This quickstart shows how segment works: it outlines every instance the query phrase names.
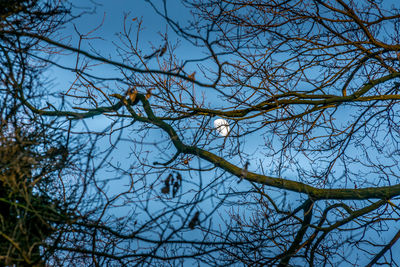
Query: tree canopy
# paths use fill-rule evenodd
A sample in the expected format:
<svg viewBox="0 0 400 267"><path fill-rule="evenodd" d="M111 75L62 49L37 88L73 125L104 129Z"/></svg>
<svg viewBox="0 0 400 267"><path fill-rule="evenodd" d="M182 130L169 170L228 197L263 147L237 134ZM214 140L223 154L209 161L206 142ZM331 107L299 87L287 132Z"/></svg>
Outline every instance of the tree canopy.
<svg viewBox="0 0 400 267"><path fill-rule="evenodd" d="M400 264L400 259L394 252L400 231L396 223L399 219L400 171L400 110L397 105L400 99L400 5L390 1L320 0L266 1L216 0L145 1L150 12L140 16L133 4L131 13L119 12L124 23L114 30L116 38L108 41L101 32L105 18L88 31L79 22L96 15L97 5L88 1L86 8L57 0L2 1L0 32L1 73L0 228L0 260L5 263L112 266L175 265L191 262L213 266L295 266ZM147 15L162 20L158 33L146 34ZM65 84L58 85L55 73L62 73ZM105 44L113 46L113 52L105 53L101 46Z"/></svg>

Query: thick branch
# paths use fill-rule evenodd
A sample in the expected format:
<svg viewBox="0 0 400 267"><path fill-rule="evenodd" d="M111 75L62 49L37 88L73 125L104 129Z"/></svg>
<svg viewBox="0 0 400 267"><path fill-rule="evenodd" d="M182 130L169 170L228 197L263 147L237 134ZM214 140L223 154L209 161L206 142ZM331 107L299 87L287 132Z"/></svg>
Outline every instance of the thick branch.
<svg viewBox="0 0 400 267"><path fill-rule="evenodd" d="M302 223L301 227L296 236L289 249L285 252L285 256L282 259L278 266L287 266L291 258L296 252L300 247L300 244L310 224L312 217L313 202L309 199L305 202L304 209L303 208L304 214L304 219Z"/></svg>
<svg viewBox="0 0 400 267"><path fill-rule="evenodd" d="M400 184L389 186L352 189L321 189L299 182L285 179L278 177L267 176L251 172L244 178L249 181L290 191L307 194L314 200L327 199L339 199L343 200L348 199L357 200L374 199L389 199L400 194ZM180 139L173 127L157 117L153 112L149 103L146 99L144 95L138 93L137 97L142 103L148 118L135 118L150 123L157 126L166 132L170 138L178 152L195 155L217 166L238 177L241 177L242 169L222 158L210 152L194 146L185 145ZM73 116L76 118L85 118L99 114L102 112L115 110L124 105L121 97L121 102L116 104L112 107L100 108L92 110L86 113L81 114L72 112L52 111L42 111L33 107L25 99L24 104L28 106L33 112L43 115L52 116Z"/></svg>
<svg viewBox="0 0 400 267"><path fill-rule="evenodd" d="M390 242L375 256L367 266L367 267L371 267L375 265L379 259L380 258L395 244L400 237L400 230L399 230Z"/></svg>

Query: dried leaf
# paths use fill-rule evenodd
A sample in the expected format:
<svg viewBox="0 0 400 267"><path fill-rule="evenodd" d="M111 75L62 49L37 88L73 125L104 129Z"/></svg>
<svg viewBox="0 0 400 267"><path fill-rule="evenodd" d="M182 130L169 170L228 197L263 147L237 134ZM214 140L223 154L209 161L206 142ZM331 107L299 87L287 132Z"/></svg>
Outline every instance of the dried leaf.
<svg viewBox="0 0 400 267"><path fill-rule="evenodd" d="M248 172L248 167L250 164L247 160L246 162L243 169L242 168L241 173L240 180L237 182L240 183L243 179L247 178Z"/></svg>
<svg viewBox="0 0 400 267"><path fill-rule="evenodd" d="M180 183L182 182L182 177L180 173L177 173L177 178Z"/></svg>
<svg viewBox="0 0 400 267"><path fill-rule="evenodd" d="M174 185L173 183L173 197L175 197L178 190L179 190L180 184L178 181L175 181Z"/></svg>
<svg viewBox="0 0 400 267"><path fill-rule="evenodd" d="M127 94L129 98L132 102L133 103L135 102L137 94L137 91L135 87L131 87L133 88L128 89Z"/></svg>
<svg viewBox="0 0 400 267"><path fill-rule="evenodd" d="M195 80L195 76L196 72L195 70L191 75L188 76L188 78L194 81Z"/></svg>
<svg viewBox="0 0 400 267"><path fill-rule="evenodd" d="M166 51L167 49L167 41L161 49L160 52L159 57L162 57Z"/></svg>
<svg viewBox="0 0 400 267"><path fill-rule="evenodd" d="M170 187L168 186L164 186L161 190L162 193L165 194L169 194L170 191Z"/></svg>
<svg viewBox="0 0 400 267"><path fill-rule="evenodd" d="M164 182L165 186L169 186L171 182L172 185L173 181L173 177L172 174L169 174L165 181Z"/></svg>
<svg viewBox="0 0 400 267"><path fill-rule="evenodd" d="M151 93L154 88L149 88L146 93L145 98L147 101L152 95L152 93Z"/></svg>
<svg viewBox="0 0 400 267"><path fill-rule="evenodd" d="M189 228L193 230L198 223L199 225L199 217L200 213L201 212L197 211L189 223Z"/></svg>

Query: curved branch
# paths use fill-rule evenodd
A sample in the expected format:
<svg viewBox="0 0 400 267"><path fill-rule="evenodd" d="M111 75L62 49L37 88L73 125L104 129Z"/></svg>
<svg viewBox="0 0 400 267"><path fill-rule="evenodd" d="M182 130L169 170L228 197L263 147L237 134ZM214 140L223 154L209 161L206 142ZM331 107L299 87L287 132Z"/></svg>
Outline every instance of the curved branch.
<svg viewBox="0 0 400 267"><path fill-rule="evenodd" d="M301 227L298 232L290 247L284 254L285 255L280 262L278 266L288 266L289 262L291 258L296 252L300 248L300 244L307 230L310 225L312 217L313 205L312 199L308 199L304 204L303 210L304 212L304 219L302 223Z"/></svg>
<svg viewBox="0 0 400 267"><path fill-rule="evenodd" d="M361 200L374 198L381 199L388 199L398 195L400 195L400 184L389 186L354 189L321 189L299 182L276 177L268 176L250 172L248 172L248 175L244 178L249 181L299 193L305 193L315 200L326 199L343 199ZM180 152L197 156L205 160L210 162L232 174L240 178L241 176L242 169L222 158L210 152L194 146L185 145L180 139L173 127L155 116L148 102L143 95L138 94L138 96L141 101L151 123L161 128L168 134L176 149Z"/></svg>
<svg viewBox="0 0 400 267"><path fill-rule="evenodd" d="M249 181L261 184L308 195L315 200L325 199L356 200L362 200L375 198L378 199L389 199L400 194L400 184L391 186L373 187L354 189L323 189L314 187L303 183L282 178L263 175L248 171L248 175L244 178ZM197 156L213 164L238 177L241 177L242 169L224 159L210 152L195 146L185 145L180 139L174 128L156 116L153 112L150 104L143 94L138 93L137 97L142 103L148 118L134 116L137 120L150 123L162 129L168 134L178 153L185 153ZM122 96L116 97L122 101L110 107L100 108L91 110L86 113L80 113L56 111L44 111L37 109L28 103L26 100L22 99L24 104L34 112L38 114L50 116L73 116L76 118L86 118L100 114L105 111L114 111L124 105L130 110L129 103L124 103ZM374 86L377 82L371 82L365 87ZM363 87L363 92L368 90ZM392 77L394 74L387 75ZM376 80L382 81L382 78ZM385 80L390 79L388 76ZM400 76L400 72L396 74Z"/></svg>

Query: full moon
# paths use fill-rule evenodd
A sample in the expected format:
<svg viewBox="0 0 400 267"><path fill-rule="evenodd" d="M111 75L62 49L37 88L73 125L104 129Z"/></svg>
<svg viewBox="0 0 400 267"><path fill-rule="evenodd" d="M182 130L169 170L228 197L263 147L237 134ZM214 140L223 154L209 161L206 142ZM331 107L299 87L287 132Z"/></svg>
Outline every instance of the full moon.
<svg viewBox="0 0 400 267"><path fill-rule="evenodd" d="M215 127L217 132L222 136L227 136L230 130L230 129L229 125L227 121L223 119L216 119L214 122L214 127Z"/></svg>

